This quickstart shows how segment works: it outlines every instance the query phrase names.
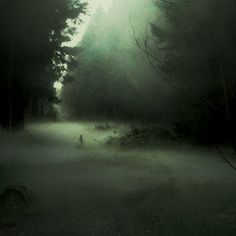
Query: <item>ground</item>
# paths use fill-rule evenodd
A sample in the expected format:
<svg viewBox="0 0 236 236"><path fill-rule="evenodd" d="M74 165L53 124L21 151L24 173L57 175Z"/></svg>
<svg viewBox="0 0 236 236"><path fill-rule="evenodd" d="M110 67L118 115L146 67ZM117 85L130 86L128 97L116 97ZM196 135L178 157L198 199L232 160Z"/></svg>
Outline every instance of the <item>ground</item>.
<svg viewBox="0 0 236 236"><path fill-rule="evenodd" d="M0 236L49 236L53 235L74 236L141 236L151 235L170 236L175 235L184 236L197 235L232 236L236 234L236 172L230 169L221 159L214 149L195 147L181 144L161 146L151 149L121 149L113 147L109 147L104 144L108 137L114 135L114 131L121 130L121 125L112 126L107 129L97 129L93 123L54 123L28 125L25 132L12 135L1 132L0 137L0 193L7 186L11 184L21 184L26 186L32 194L32 203L23 209L8 210L0 209ZM80 146L79 135L83 135L84 143ZM226 149L227 155L231 155L230 150Z"/></svg>

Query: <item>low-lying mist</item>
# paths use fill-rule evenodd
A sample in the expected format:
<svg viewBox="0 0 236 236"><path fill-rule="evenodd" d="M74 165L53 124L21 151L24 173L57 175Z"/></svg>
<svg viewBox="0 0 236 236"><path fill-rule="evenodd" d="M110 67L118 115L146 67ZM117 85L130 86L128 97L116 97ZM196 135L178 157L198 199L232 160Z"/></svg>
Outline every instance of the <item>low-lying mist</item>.
<svg viewBox="0 0 236 236"><path fill-rule="evenodd" d="M0 174L1 191L7 186L13 184L23 184L33 193L33 199L32 208L25 210L23 217L20 213L12 217L8 215L3 220L16 226L0 228L1 235L15 235L19 232L23 232L27 235L51 235L52 232L61 235L89 235L94 232L105 235L146 235L150 231L155 236L157 231L168 232L174 236L178 231L175 224L181 221L184 225L177 226L183 235L188 235L193 229L203 235L218 231L230 233L233 229L231 223L236 215L229 210L235 207L233 200L236 194L234 186L236 175L220 158L214 150L192 147L188 145L161 146L150 149L140 148L123 148L106 146L104 141L116 131L118 135L124 132L126 125L118 124L111 124L103 129L104 125L92 123L44 123L28 125L24 132L13 134L1 132L0 161ZM219 223L213 229L209 226L212 221ZM85 142L80 146L79 139L82 134ZM202 233L203 226L206 233ZM141 223L145 219L145 223Z"/></svg>

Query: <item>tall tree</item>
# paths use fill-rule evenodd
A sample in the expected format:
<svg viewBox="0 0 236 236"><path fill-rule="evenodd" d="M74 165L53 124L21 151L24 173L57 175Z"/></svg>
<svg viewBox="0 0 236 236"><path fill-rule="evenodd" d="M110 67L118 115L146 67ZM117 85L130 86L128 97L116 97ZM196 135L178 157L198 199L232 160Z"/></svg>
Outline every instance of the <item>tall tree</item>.
<svg viewBox="0 0 236 236"><path fill-rule="evenodd" d="M36 99L42 97L53 100L54 96L53 84L61 75L63 69L63 65L68 57L65 48L62 43L69 40L68 34L73 33L73 29L67 25L68 20L79 21L78 18L81 13L85 13L86 4L79 1L71 0L24 0L20 1L16 0L0 0L0 24L1 28L0 37L0 48L1 52L0 63L1 72L0 89L0 122L4 128L12 129L22 127L24 122L24 109L30 99Z"/></svg>
<svg viewBox="0 0 236 236"><path fill-rule="evenodd" d="M98 9L80 45L80 55L78 59L78 68L71 75L69 81L74 76L74 82L70 84L66 84L63 89L62 105L67 114L75 118L103 118L149 120L160 119L160 113L166 113L166 105L168 98L164 93L166 86L160 81L154 82L155 73L151 71L141 53L135 45L131 34L130 19L138 26L140 31L145 29L147 19L152 14L153 6L149 1L141 0L138 3L136 0L122 1L113 1L113 4L108 12L104 12L103 9Z"/></svg>
<svg viewBox="0 0 236 236"><path fill-rule="evenodd" d="M187 0L154 0L157 8L158 21L148 24L151 34L147 34L141 38L136 37L136 43L146 54L150 64L157 73L159 77L163 79L182 93L188 98L188 110L178 122L178 131L184 133L185 136L191 136L204 141L214 142L226 139L231 140L236 150L235 136L236 132L235 120L235 95L236 91L235 74L235 54L236 50L235 43L236 37L234 24L236 15L236 4L234 0L225 1L215 0L203 0L199 1Z"/></svg>

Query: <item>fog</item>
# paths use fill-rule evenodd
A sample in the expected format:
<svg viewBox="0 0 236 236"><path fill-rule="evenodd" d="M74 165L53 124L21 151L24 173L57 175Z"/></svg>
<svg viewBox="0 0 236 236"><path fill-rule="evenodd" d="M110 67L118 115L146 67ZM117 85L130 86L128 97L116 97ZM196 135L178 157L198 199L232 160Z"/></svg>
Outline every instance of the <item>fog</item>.
<svg viewBox="0 0 236 236"><path fill-rule="evenodd" d="M88 0L49 0L45 1L31 0L0 0L0 67L1 71L0 88L0 236L61 236L146 236L235 235L236 209L236 160L236 92L235 71L236 36L235 32L236 6L235 0L177 0Z"/></svg>
<svg viewBox="0 0 236 236"><path fill-rule="evenodd" d="M112 135L114 128L121 133L124 126L115 123L111 124L111 128L105 131L97 130L97 123L47 123L28 125L25 132L12 135L1 133L1 143L0 152L2 153L0 161L1 177L1 189L10 184L22 184L27 186L33 195L33 202L31 207L23 210L24 214L16 211L14 216L8 212L7 218L1 218L1 235L18 235L19 233L27 235L50 235L54 232L58 235L118 235L155 235L159 232L172 235L188 235L193 230L202 235L207 235L220 232L225 235L231 235L234 231L232 224L234 217L232 208L236 207L234 200L235 192L234 184L236 177L234 171L229 169L214 150L202 149L181 144L174 146L164 145L160 147L151 149L128 149L124 150L110 147L105 145L107 138ZM83 147L78 145L78 137L80 133L84 135L85 142ZM212 229L211 222L218 222Z"/></svg>
<svg viewBox="0 0 236 236"><path fill-rule="evenodd" d="M177 92L172 90L168 84L156 75L156 74L151 68L145 55L137 46L135 42L136 37L146 37L150 32L150 28L146 33L146 28L151 21L157 18L155 5L151 1L142 0L137 5L137 1L131 0L129 1L114 1L108 11L104 11L102 7L97 9L79 46L80 54L75 68L72 67L68 74L64 79L64 86L62 92L62 110L67 119L89 118L128 119L134 119L147 120L151 117L156 120L169 120L175 114L175 109L171 109L175 105L176 97L173 96Z"/></svg>
<svg viewBox="0 0 236 236"><path fill-rule="evenodd" d="M89 0L85 2L89 3L88 4L88 14L84 15L82 18L82 22L80 25L76 24L73 24L73 22L69 22L69 25L75 27L76 27L76 33L70 37L70 41L63 44L69 47L73 47L77 46L81 42L91 20L97 8L101 8L102 7L106 13L109 9L112 3L112 0Z"/></svg>

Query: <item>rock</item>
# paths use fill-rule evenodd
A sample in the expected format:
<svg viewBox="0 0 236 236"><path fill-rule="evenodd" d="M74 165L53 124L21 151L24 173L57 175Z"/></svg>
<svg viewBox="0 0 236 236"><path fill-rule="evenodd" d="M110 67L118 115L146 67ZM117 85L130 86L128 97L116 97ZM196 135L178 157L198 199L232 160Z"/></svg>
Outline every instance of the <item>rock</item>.
<svg viewBox="0 0 236 236"><path fill-rule="evenodd" d="M11 186L7 186L0 196L0 206L4 208L5 209L16 209L29 206L31 202L31 199L30 194L26 186L22 185L9 185Z"/></svg>

